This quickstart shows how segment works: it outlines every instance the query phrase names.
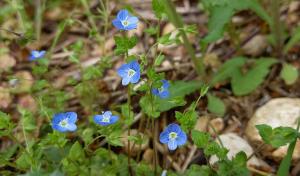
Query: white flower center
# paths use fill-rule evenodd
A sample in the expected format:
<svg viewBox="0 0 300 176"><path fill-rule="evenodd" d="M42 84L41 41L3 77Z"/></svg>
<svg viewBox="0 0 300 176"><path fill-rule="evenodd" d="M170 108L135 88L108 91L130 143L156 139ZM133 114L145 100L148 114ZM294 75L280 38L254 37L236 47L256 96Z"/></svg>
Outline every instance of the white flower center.
<svg viewBox="0 0 300 176"><path fill-rule="evenodd" d="M133 75L137 72L132 69L129 69L128 72L128 76L130 77L135 76Z"/></svg>
<svg viewBox="0 0 300 176"><path fill-rule="evenodd" d="M173 132L172 132L170 133L169 134L169 139L173 140L177 138L177 133Z"/></svg>
<svg viewBox="0 0 300 176"><path fill-rule="evenodd" d="M164 91L164 87L162 85L159 89L158 87L158 90L160 93Z"/></svg>
<svg viewBox="0 0 300 176"><path fill-rule="evenodd" d="M122 21L122 25L126 27L127 25L128 27L129 23L127 20L123 20L125 21Z"/></svg>
<svg viewBox="0 0 300 176"><path fill-rule="evenodd" d="M65 127L66 127L68 123L67 120L68 119L66 119L62 120L59 124L60 126Z"/></svg>
<svg viewBox="0 0 300 176"><path fill-rule="evenodd" d="M109 123L110 121L110 116L108 115L103 115L102 122L104 122Z"/></svg>

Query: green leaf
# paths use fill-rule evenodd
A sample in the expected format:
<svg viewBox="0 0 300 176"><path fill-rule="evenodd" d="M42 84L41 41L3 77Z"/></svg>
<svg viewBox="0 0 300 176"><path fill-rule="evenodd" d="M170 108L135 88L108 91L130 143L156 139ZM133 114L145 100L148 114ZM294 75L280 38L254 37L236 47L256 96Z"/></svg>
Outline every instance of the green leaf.
<svg viewBox="0 0 300 176"><path fill-rule="evenodd" d="M209 85L204 84L201 88L200 93L201 98L202 97L205 96L209 89L210 88Z"/></svg>
<svg viewBox="0 0 300 176"><path fill-rule="evenodd" d="M154 98L155 97L151 98L151 95L146 95L141 98L139 103L141 107L143 112L145 113L150 117L156 118L160 116L160 112L157 110L159 109L158 104L154 103Z"/></svg>
<svg viewBox="0 0 300 176"><path fill-rule="evenodd" d="M217 171L218 175L227 176L236 176L234 175L243 176L250 176L250 173L248 169L246 164L247 160L247 157L245 153L244 152L240 152L236 155L237 156L230 161L229 159L219 161L218 164L219 167Z"/></svg>
<svg viewBox="0 0 300 176"><path fill-rule="evenodd" d="M27 152L23 151L21 155L20 155L16 161L16 165L21 168L24 169L30 168L31 164L31 160L30 156Z"/></svg>
<svg viewBox="0 0 300 176"><path fill-rule="evenodd" d="M300 26L298 27L297 27L292 35L292 36L291 38L285 46L284 49L284 53L286 53L296 44L300 41Z"/></svg>
<svg viewBox="0 0 300 176"><path fill-rule="evenodd" d="M131 38L125 37L115 36L115 41L116 45L115 54L118 55L124 54L128 52L128 50L133 48L137 43L138 40L136 36L130 37Z"/></svg>
<svg viewBox="0 0 300 176"><path fill-rule="evenodd" d="M176 39L175 39L170 35L173 33L169 32L171 33L168 33L162 36L158 39L158 43L164 45L170 45L176 43Z"/></svg>
<svg viewBox="0 0 300 176"><path fill-rule="evenodd" d="M83 150L81 145L77 140L72 146L69 152L68 156L71 160L75 161L77 160L81 160L85 158L84 150Z"/></svg>
<svg viewBox="0 0 300 176"><path fill-rule="evenodd" d="M241 68L240 67L244 65L246 61L246 58L244 57L235 57L225 62L212 79L211 84L214 85L217 83L219 83L228 79L232 77L237 70Z"/></svg>
<svg viewBox="0 0 300 176"><path fill-rule="evenodd" d="M154 104L157 104L159 113L160 112L164 112L169 110L175 107L182 106L185 104L184 97L189 94L201 88L203 84L201 82L197 81L191 81L187 82L183 81L175 81L175 82L170 84L170 88L169 89L170 93L170 97L165 99L156 98L154 102Z"/></svg>
<svg viewBox="0 0 300 176"><path fill-rule="evenodd" d="M236 70L232 76L231 84L234 94L239 96L248 94L255 90L264 80L265 76L269 73L269 67L278 61L274 60L276 59L268 58L262 58L257 60L256 61L254 67L251 68L247 73L243 74L242 74L240 70Z"/></svg>
<svg viewBox="0 0 300 176"><path fill-rule="evenodd" d="M209 133L207 133L195 130L192 130L192 139L194 143L197 147L201 149L201 148L205 148L208 144L211 137L210 137Z"/></svg>
<svg viewBox="0 0 300 176"><path fill-rule="evenodd" d="M152 8L156 17L159 19L161 19L164 12L164 7L161 1L162 0L152 0Z"/></svg>
<svg viewBox="0 0 300 176"><path fill-rule="evenodd" d="M111 144L113 146L123 146L123 143L121 141L121 131L113 131L113 132L109 134L106 138L109 144Z"/></svg>
<svg viewBox="0 0 300 176"><path fill-rule="evenodd" d="M83 131L81 136L85 143L86 144L90 144L88 143L92 142L93 138L93 134L94 132L92 128L85 128L87 129L83 129L85 130Z"/></svg>
<svg viewBox="0 0 300 176"><path fill-rule="evenodd" d="M293 153L297 142L297 140L293 140L295 141L291 142L288 148L287 154L286 155L281 162L279 168L277 172L277 176L284 176L289 175L290 165L291 167Z"/></svg>
<svg viewBox="0 0 300 176"><path fill-rule="evenodd" d="M159 54L155 60L154 65L154 66L158 66L161 65L162 62L165 58L165 56L161 54Z"/></svg>
<svg viewBox="0 0 300 176"><path fill-rule="evenodd" d="M201 42L206 43L214 42L222 37L224 32L225 32L226 25L231 21L231 17L236 13L242 10L250 9L263 19L271 26L272 26L272 22L271 18L266 12L262 6L261 6L257 0L242 0L244 1L236 0L203 0L202 2L205 8L210 12L210 16L208 25L209 33Z"/></svg>
<svg viewBox="0 0 300 176"><path fill-rule="evenodd" d="M291 84L295 83L298 78L299 75L298 70L297 68L290 64L285 63L284 62L283 67L280 74L281 78L284 80L287 85L291 85Z"/></svg>
<svg viewBox="0 0 300 176"><path fill-rule="evenodd" d="M272 129L270 126L263 124L259 125L255 125L258 130L260 135L264 141L266 143L271 145L276 148L280 147L292 142L296 139L298 135L298 131L297 130L290 127L279 127Z"/></svg>
<svg viewBox="0 0 300 176"><path fill-rule="evenodd" d="M125 119L124 121L126 125L130 126L133 122L134 118L134 113L131 109L129 112L129 108L128 104L122 104L121 107L121 112L123 116Z"/></svg>
<svg viewBox="0 0 300 176"><path fill-rule="evenodd" d="M27 131L32 131L36 129L35 119L34 118L32 113L28 110L22 108L18 108L19 112L20 112L22 121L21 120L23 127L24 125L24 129Z"/></svg>
<svg viewBox="0 0 300 176"><path fill-rule="evenodd" d="M219 116L224 116L225 112L226 112L226 108L224 102L222 100L217 97L210 94L208 94L208 110L213 113Z"/></svg>
<svg viewBox="0 0 300 176"><path fill-rule="evenodd" d="M194 128L195 125L197 120L198 115L196 111L195 110L194 105L195 107L195 103L194 101L184 113L177 112L176 110L175 115L175 116L178 121L181 125L181 126L184 131L188 131Z"/></svg>
<svg viewBox="0 0 300 176"><path fill-rule="evenodd" d="M214 141L209 143L208 144L204 149L204 153L206 156L210 156L215 155L221 160L225 159L227 158L227 154L228 150L227 149L220 146L217 142Z"/></svg>
<svg viewBox="0 0 300 176"><path fill-rule="evenodd" d="M210 169L211 168L205 165L200 165L202 166L194 164L192 165L191 165L189 169L186 171L185 175L188 176L209 176L213 175L213 171Z"/></svg>

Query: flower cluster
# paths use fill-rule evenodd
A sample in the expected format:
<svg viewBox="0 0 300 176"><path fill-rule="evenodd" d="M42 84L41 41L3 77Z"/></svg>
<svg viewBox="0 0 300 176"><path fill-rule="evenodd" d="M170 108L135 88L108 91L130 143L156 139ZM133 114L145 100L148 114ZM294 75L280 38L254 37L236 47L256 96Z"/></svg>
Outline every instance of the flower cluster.
<svg viewBox="0 0 300 176"><path fill-rule="evenodd" d="M170 150L175 150L176 148L185 144L187 140L187 137L184 131L183 132L178 124L173 123L168 125L166 129L160 134L160 142L167 145ZM126 86L131 83L133 84L137 83L140 79L141 75L140 66L137 60L133 60L120 66L117 70L118 75L122 78L122 85ZM62 132L75 131L77 128L76 124L77 118L77 114L74 112L67 112L55 114L52 121L52 125L53 129ZM129 30L136 29L138 22L138 18L132 15L126 10L122 10L117 13L117 18L113 20L113 24L117 29L122 30ZM119 120L118 116L113 115L111 111L106 111L99 115L95 115L93 118L94 122L102 126L107 126L115 123ZM162 86L158 88L154 88L151 90L152 94L161 98L164 99L169 97L169 89L170 85L167 80L161 80ZM29 60L35 60L41 58L45 55L45 51L32 51Z"/></svg>

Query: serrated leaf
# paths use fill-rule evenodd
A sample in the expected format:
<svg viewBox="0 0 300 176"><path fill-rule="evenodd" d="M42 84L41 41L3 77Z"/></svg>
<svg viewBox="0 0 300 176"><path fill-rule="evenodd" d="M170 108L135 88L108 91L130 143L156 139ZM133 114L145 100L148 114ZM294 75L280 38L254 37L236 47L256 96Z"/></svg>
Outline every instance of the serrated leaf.
<svg viewBox="0 0 300 176"><path fill-rule="evenodd" d="M195 130L192 130L192 139L194 143L197 147L201 149L206 147L208 145L210 138L210 137L209 133L207 133Z"/></svg>
<svg viewBox="0 0 300 176"><path fill-rule="evenodd" d="M210 169L211 168L205 165L200 165L202 166L194 164L186 171L185 175L188 176L209 176L213 175L213 171Z"/></svg>
<svg viewBox="0 0 300 176"><path fill-rule="evenodd" d="M217 97L210 94L208 94L208 110L213 113L217 115L222 116L225 114L226 109L225 105L222 100Z"/></svg>
<svg viewBox="0 0 300 176"><path fill-rule="evenodd" d="M297 130L290 127L279 127L272 129L273 128L269 126L264 124L260 124L262 125L256 125L256 127L258 130L260 135L265 143L269 144L276 148L280 147L292 142L296 139L299 134Z"/></svg>
<svg viewBox="0 0 300 176"><path fill-rule="evenodd" d="M159 117L160 113L158 110L159 108L157 104L155 102L154 104L154 98L152 98L148 95L145 95L147 96L143 96L140 100L139 103L142 109L142 111L150 117L154 117L155 118ZM152 100L153 102L151 102Z"/></svg>
<svg viewBox="0 0 300 176"><path fill-rule="evenodd" d="M184 113L178 112L176 111L175 113L175 117L180 124L183 130L187 132L188 131L194 128L195 124L196 124L198 115L194 107L195 107L195 103L194 101Z"/></svg>
<svg viewBox="0 0 300 176"><path fill-rule="evenodd" d="M297 68L290 64L285 63L284 62L283 67L280 74L281 78L284 80L287 85L291 85L291 84L295 83L298 78L299 75L298 70Z"/></svg>
<svg viewBox="0 0 300 176"><path fill-rule="evenodd" d="M263 82L265 77L269 72L269 67L273 65L273 64L277 62L275 59L269 58L263 58L256 60L254 67L251 68L246 74L242 74L240 70L235 70L234 75L233 73L231 83L232 89L234 94L239 96L246 95L250 93L254 90Z"/></svg>

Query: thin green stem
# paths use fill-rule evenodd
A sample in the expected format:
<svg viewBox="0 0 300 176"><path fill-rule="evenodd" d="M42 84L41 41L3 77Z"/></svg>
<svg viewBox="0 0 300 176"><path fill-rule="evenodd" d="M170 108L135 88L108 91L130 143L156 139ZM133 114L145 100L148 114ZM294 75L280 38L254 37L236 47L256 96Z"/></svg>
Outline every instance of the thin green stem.
<svg viewBox="0 0 300 176"><path fill-rule="evenodd" d="M35 0L35 19L36 37L39 42L41 34L42 19L42 15L44 8L44 2L43 5L41 1L43 0Z"/></svg>
<svg viewBox="0 0 300 176"><path fill-rule="evenodd" d="M282 24L280 20L280 4L281 0L272 0L272 2L270 2L271 6L273 21L272 32L273 30L273 36L275 40L275 49L276 55L279 59L283 59L282 58L283 41L283 31Z"/></svg>
<svg viewBox="0 0 300 176"><path fill-rule="evenodd" d="M97 30L98 28L94 19L93 15L90 10L88 3L88 1L86 0L81 0L81 2L83 6L84 7L87 14L88 20L91 25L93 30ZM101 37L99 33L98 34L98 30L96 34L96 40L97 38L98 42L101 42Z"/></svg>
<svg viewBox="0 0 300 176"><path fill-rule="evenodd" d="M129 124L127 133L128 139L127 143L129 144L127 145L128 151L128 167L130 175L134 175L132 174L131 165L131 150L129 136L131 135L130 132L130 124ZM128 106L128 118L130 118L131 104L131 84L129 84L128 87L127 91L128 101L127 100Z"/></svg>
<svg viewBox="0 0 300 176"><path fill-rule="evenodd" d="M183 40L183 43L189 54L191 58L198 75L202 76L206 76L203 74L205 74L204 65L202 59L196 57L195 51L193 47L189 41L187 35L184 30L180 30L185 27L182 19L180 15L176 12L176 8L172 1L170 0L162 0L163 3L167 14L170 21L174 24L177 29L179 29L180 34Z"/></svg>
<svg viewBox="0 0 300 176"><path fill-rule="evenodd" d="M151 119L152 132L153 138L152 136L153 144L154 155L153 159L154 163L153 161L154 165L154 174L157 175L157 155L156 140L155 122L155 121L154 117L150 117ZM149 91L150 96L150 100L151 110L153 113L154 107L153 109L154 98L151 92L151 91ZM152 85L151 83L150 90L153 90L152 89Z"/></svg>

